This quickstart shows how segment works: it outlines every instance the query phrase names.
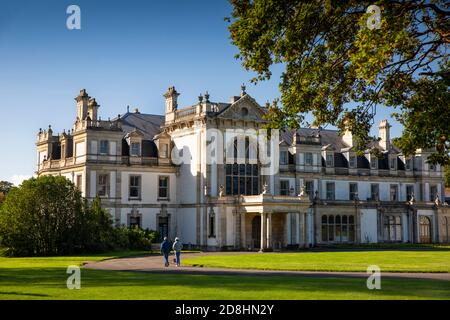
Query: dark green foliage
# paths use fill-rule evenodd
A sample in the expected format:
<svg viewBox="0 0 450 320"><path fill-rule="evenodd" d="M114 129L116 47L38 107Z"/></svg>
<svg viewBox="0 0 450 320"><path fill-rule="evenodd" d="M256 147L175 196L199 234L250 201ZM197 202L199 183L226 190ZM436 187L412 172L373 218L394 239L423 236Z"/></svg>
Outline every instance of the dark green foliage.
<svg viewBox="0 0 450 320"><path fill-rule="evenodd" d="M405 155L411 155L417 148L434 148L434 154L429 161L442 164L450 163L450 100L449 84L450 4L445 0L425 1L359 1L353 0L345 1L249 0L232 0L233 9L229 28L232 42L240 51L237 56L245 69L256 72L254 83L271 77L270 67L281 63L285 68L281 78L280 86L281 100L275 101L267 116L272 128L288 127L292 128L307 125L305 115L311 113L314 117L314 125L323 126L330 124L342 129L347 121L357 143L356 149L361 155L367 143L373 140L369 133L377 106L392 107L396 117L404 126L403 135L396 142ZM381 10L380 29L369 29L366 24L371 15L365 12L370 5L378 5Z"/></svg>
<svg viewBox="0 0 450 320"><path fill-rule="evenodd" d="M6 195L14 186L13 184L7 181L0 181L0 193L2 193Z"/></svg>
<svg viewBox="0 0 450 320"><path fill-rule="evenodd" d="M35 256L62 255L74 253L101 252L117 249L136 249L149 250L151 242L158 238L155 232L124 228L114 228L109 213L101 207L100 199L96 199L90 204L82 198L80 193L74 185L64 177L43 176L24 181L21 186L10 191L0 209L0 244L8 249L6 254L20 256Z"/></svg>

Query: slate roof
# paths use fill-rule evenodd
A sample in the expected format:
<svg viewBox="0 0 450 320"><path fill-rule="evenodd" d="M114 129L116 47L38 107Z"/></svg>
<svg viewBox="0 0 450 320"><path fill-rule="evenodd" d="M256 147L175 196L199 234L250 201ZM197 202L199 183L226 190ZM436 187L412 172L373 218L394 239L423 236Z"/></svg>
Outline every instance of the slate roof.
<svg viewBox="0 0 450 320"><path fill-rule="evenodd" d="M147 114L137 113L133 113L127 112L121 117L122 123L122 130L127 133L131 132L136 128L144 134L143 140L153 140L154 136L161 132L160 126L164 123L165 116L159 115Z"/></svg>

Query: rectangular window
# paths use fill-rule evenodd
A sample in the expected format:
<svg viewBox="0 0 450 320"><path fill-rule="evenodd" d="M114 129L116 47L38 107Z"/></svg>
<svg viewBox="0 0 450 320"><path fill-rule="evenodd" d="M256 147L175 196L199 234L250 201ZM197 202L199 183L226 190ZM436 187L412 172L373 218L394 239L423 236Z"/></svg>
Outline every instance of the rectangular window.
<svg viewBox="0 0 450 320"><path fill-rule="evenodd" d="M402 239L402 229L401 218L402 217L398 216L386 215L388 216L384 216L384 240L390 242L400 242Z"/></svg>
<svg viewBox="0 0 450 320"><path fill-rule="evenodd" d="M79 191L82 192L82 175L77 175L76 178L76 186Z"/></svg>
<svg viewBox="0 0 450 320"><path fill-rule="evenodd" d="M398 201L398 185L390 185L390 201Z"/></svg>
<svg viewBox="0 0 450 320"><path fill-rule="evenodd" d="M350 183L349 186L349 200L353 200L357 199L358 193L358 184L356 183Z"/></svg>
<svg viewBox="0 0 450 320"><path fill-rule="evenodd" d="M107 174L99 174L98 177L97 192L98 196L103 197L108 196L109 183L108 181L109 175Z"/></svg>
<svg viewBox="0 0 450 320"><path fill-rule="evenodd" d="M280 195L289 195L289 181L287 180L280 180Z"/></svg>
<svg viewBox="0 0 450 320"><path fill-rule="evenodd" d="M314 165L313 164L313 154L311 153L305 153L305 165L310 166Z"/></svg>
<svg viewBox="0 0 450 320"><path fill-rule="evenodd" d="M158 198L168 198L169 196L169 177L165 176L160 176L162 177L159 177L158 196Z"/></svg>
<svg viewBox="0 0 450 320"><path fill-rule="evenodd" d="M379 199L379 184L371 184L371 200L378 201Z"/></svg>
<svg viewBox="0 0 450 320"><path fill-rule="evenodd" d="M135 156L139 157L141 154L141 150L140 143L134 142L132 143L131 144L131 156Z"/></svg>
<svg viewBox="0 0 450 320"><path fill-rule="evenodd" d="M132 198L140 198L141 196L141 177L139 176L130 176L129 189L129 197Z"/></svg>
<svg viewBox="0 0 450 320"><path fill-rule="evenodd" d="M239 164L236 163L232 164L226 164L226 175L225 179L226 185L226 195L255 195L259 194L259 170L257 164Z"/></svg>
<svg viewBox="0 0 450 320"><path fill-rule="evenodd" d="M109 153L108 142L107 140L101 140L100 143L100 154L105 155Z"/></svg>
<svg viewBox="0 0 450 320"><path fill-rule="evenodd" d="M329 200L334 200L335 198L335 183L333 182L327 182L326 185L326 199Z"/></svg>
<svg viewBox="0 0 450 320"><path fill-rule="evenodd" d="M356 168L356 156L352 155L350 155L349 158L349 167L352 168Z"/></svg>
<svg viewBox="0 0 450 320"><path fill-rule="evenodd" d="M438 190L436 185L430 185L430 201L435 201L436 197L438 194Z"/></svg>
<svg viewBox="0 0 450 320"><path fill-rule="evenodd" d="M327 153L326 156L326 166L329 167L333 167L333 162L334 158L333 154L331 154Z"/></svg>
<svg viewBox="0 0 450 320"><path fill-rule="evenodd" d="M391 158L390 161L390 169L392 170L396 170L397 158Z"/></svg>
<svg viewBox="0 0 450 320"><path fill-rule="evenodd" d="M280 165L288 165L288 160L289 162L288 155L288 151L280 151Z"/></svg>
<svg viewBox="0 0 450 320"><path fill-rule="evenodd" d="M314 182L309 180L310 181L306 180L308 181L305 181L305 191L308 196L310 200L312 200L314 196Z"/></svg>
<svg viewBox="0 0 450 320"><path fill-rule="evenodd" d="M414 186L412 185L407 185L406 188L406 200L409 201L410 201L412 197L414 194Z"/></svg>
<svg viewBox="0 0 450 320"><path fill-rule="evenodd" d="M129 227L132 228L141 228L141 216L139 215L130 215L129 220Z"/></svg>

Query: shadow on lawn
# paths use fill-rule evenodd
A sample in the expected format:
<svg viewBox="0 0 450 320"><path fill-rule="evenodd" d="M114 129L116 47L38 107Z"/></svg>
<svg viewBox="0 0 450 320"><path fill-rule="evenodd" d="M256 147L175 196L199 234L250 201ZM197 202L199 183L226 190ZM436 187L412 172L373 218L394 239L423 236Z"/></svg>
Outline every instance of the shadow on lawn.
<svg viewBox="0 0 450 320"><path fill-rule="evenodd" d="M82 288L86 290L103 288L114 291L116 287L133 287L141 289L149 288L147 295L158 299L155 295L159 288L171 286L191 290L191 298L195 298L195 294L207 290L220 291L229 299L233 299L233 292L244 293L244 297L251 298L253 294L258 294L259 299L298 299L298 297L308 298L310 293L323 292L328 299L356 299L360 298L381 299L387 299L400 296L405 299L418 297L428 299L450 299L450 283L446 281L407 279L382 279L382 290L369 291L366 286L366 279L335 277L269 276L244 276L169 274L159 274L139 272L107 271L81 269ZM0 288L4 290L0 294L21 295L28 295L32 297L52 297L45 294L33 293L5 292L9 286L22 286L24 290L31 289L45 291L52 288L65 290L67 277L69 276L64 268L5 268L0 270ZM159 296L160 299L172 299L169 297ZM165 292L166 288L159 292Z"/></svg>

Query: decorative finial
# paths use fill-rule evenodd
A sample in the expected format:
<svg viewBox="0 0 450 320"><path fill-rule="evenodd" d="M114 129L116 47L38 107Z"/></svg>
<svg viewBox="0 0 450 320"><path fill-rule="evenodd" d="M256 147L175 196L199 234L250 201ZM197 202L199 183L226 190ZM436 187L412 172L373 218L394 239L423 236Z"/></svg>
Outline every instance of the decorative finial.
<svg viewBox="0 0 450 320"><path fill-rule="evenodd" d="M206 91L205 96L205 102L209 103L210 102L209 99L210 95L209 95L208 91Z"/></svg>
<svg viewBox="0 0 450 320"><path fill-rule="evenodd" d="M219 190L219 198L222 198L224 195L225 189L223 185L220 185Z"/></svg>
<svg viewBox="0 0 450 320"><path fill-rule="evenodd" d="M198 97L199 103L202 103L203 99L203 95L201 93Z"/></svg>
<svg viewBox="0 0 450 320"><path fill-rule="evenodd" d="M245 95L246 93L246 87L244 83L241 85L241 97Z"/></svg>
<svg viewBox="0 0 450 320"><path fill-rule="evenodd" d="M127 105L127 113L129 113L129 105Z"/></svg>

